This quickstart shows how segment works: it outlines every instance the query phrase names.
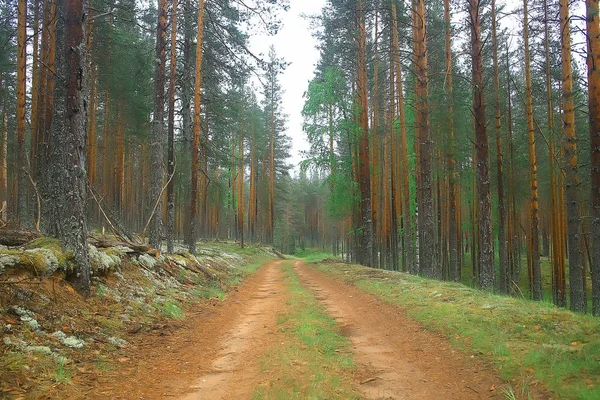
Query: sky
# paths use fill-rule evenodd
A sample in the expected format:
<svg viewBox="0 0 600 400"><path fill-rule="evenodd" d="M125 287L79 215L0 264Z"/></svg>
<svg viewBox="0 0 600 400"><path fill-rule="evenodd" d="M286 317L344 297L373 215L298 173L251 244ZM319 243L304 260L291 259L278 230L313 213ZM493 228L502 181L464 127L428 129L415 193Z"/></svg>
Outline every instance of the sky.
<svg viewBox="0 0 600 400"><path fill-rule="evenodd" d="M292 147L290 163L296 166L303 158L300 152L308 150L308 144L306 136L302 130L303 119L301 114L304 104L303 94L307 90L309 81L313 78L316 64L319 58L319 52L317 48L317 41L313 38L308 19L302 18L303 14L310 15L319 14L326 0L290 0L290 10L282 16L283 27L276 36L257 35L252 37L250 41L250 47L253 52L267 55L271 44L275 47L278 57L282 57L290 64L280 78L280 83L285 92L283 96L283 104L284 112L288 115L287 134L292 140Z"/></svg>

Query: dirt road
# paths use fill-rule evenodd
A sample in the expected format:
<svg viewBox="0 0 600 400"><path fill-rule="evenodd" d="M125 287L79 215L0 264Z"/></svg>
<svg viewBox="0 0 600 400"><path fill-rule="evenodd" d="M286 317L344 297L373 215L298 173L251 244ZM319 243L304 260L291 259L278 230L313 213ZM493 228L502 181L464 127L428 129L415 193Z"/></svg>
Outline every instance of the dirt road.
<svg viewBox="0 0 600 400"><path fill-rule="evenodd" d="M304 262L295 262L294 268L304 284L315 292L328 311L341 324L341 332L351 340L356 360L362 370L360 389L366 399L467 399L496 398L495 390L503 383L486 366L452 348L448 340L426 330L419 324L407 318L401 309L386 304L354 287L345 284L309 267Z"/></svg>
<svg viewBox="0 0 600 400"><path fill-rule="evenodd" d="M184 400L251 399L261 378L259 361L264 354L283 340L278 329L277 318L288 306L289 289L286 284L280 261L273 261L262 267L223 302L215 302L202 306L175 330L147 337L132 345L129 357L120 360L116 370L108 371L83 390L67 393L68 398L103 399L179 399ZM353 378L357 389L365 399L470 399L501 398L499 391L490 390L502 384L493 371L478 361L453 349L447 340L427 331L420 325L406 318L402 310L385 304L358 290L319 272L298 261L294 263L294 269L305 286L314 292L325 308L340 323L340 332L351 340L355 358L359 371Z"/></svg>

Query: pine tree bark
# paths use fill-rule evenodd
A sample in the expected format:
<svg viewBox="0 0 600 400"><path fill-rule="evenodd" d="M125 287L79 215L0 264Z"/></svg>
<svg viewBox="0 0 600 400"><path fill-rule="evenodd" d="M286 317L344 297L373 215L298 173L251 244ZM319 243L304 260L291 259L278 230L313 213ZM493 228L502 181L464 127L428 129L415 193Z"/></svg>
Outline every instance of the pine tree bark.
<svg viewBox="0 0 600 400"><path fill-rule="evenodd" d="M560 307L566 307L567 303L566 298L566 287L564 277L564 272L563 241L564 232L562 232L562 224L560 223L563 207L559 202L558 199L562 190L562 182L561 175L556 172L557 167L555 162L556 154L556 144L554 124L554 111L552 91L552 78L550 64L550 45L548 1L544 0L545 34L546 85L547 96L548 130L550 135L549 142L549 164L551 188L551 225L552 255L551 259L552 265L552 291L554 304Z"/></svg>
<svg viewBox="0 0 600 400"><path fill-rule="evenodd" d="M38 118L37 114L38 106L39 78L39 62L38 58L39 54L39 0L34 0L34 11L33 32L32 75L31 98L31 113L30 136L30 172L33 177L35 173L37 161L37 124Z"/></svg>
<svg viewBox="0 0 600 400"><path fill-rule="evenodd" d="M17 33L17 101L16 107L17 129L17 151L16 170L18 178L17 195L17 205L16 214L21 224L27 227L31 226L31 222L28 214L27 197L28 180L26 171L29 167L26 162L27 158L25 143L26 125L26 61L27 57L26 48L26 36L27 0L18 0Z"/></svg>
<svg viewBox="0 0 600 400"><path fill-rule="evenodd" d="M91 280L91 268L88 255L86 210L87 188L85 167L86 163L85 147L87 130L87 84L86 69L85 24L88 9L86 0L67 0L66 5L65 53L67 78L66 85L66 125L64 149L66 160L64 167L63 189L64 193L62 229L61 239L66 248L70 250L74 256L76 268L67 277L77 291L85 295L89 295Z"/></svg>
<svg viewBox="0 0 600 400"><path fill-rule="evenodd" d="M359 142L359 154L358 177L360 196L360 226L361 228L359 240L358 261L361 265L372 266L372 244L373 230L371 210L370 157L368 115L367 70L365 4L363 0L357 0L356 5L357 49L357 118L360 131Z"/></svg>
<svg viewBox="0 0 600 400"><path fill-rule="evenodd" d="M587 63L588 71L589 121L591 152L591 180L592 184L591 193L592 219L592 247L593 251L591 268L592 276L592 305L594 315L600 315L600 42L599 9L598 0L586 0L586 9L587 15L586 20L588 51Z"/></svg>
<svg viewBox="0 0 600 400"><path fill-rule="evenodd" d="M444 0L444 18L446 26L445 33L446 67L446 80L445 78L446 99L448 106L448 131L450 139L450 146L448 158L448 192L449 197L448 218L448 231L449 251L450 255L449 262L449 279L456 282L461 282L461 269L458 244L458 233L459 231L457 217L457 190L456 186L457 180L455 153L454 108L453 95L453 69L451 39L451 25L450 4L450 0Z"/></svg>
<svg viewBox="0 0 600 400"><path fill-rule="evenodd" d="M481 28L481 0L469 0L469 11L471 31L472 74L473 96L473 110L475 121L475 134L476 156L475 156L477 183L479 254L478 265L479 287L485 290L494 290L495 276L491 217L491 199L488 139L486 127L486 115L485 110Z"/></svg>
<svg viewBox="0 0 600 400"><path fill-rule="evenodd" d="M502 135L501 113L500 106L500 89L499 66L497 31L496 1L492 0L492 36L493 58L494 93L495 127L496 133L497 178L498 208L498 243L499 259L500 291L503 293L508 293L509 277L508 278L507 257L506 218L506 213L504 189L504 181Z"/></svg>
<svg viewBox="0 0 600 400"><path fill-rule="evenodd" d="M416 76L415 89L415 117L417 142L419 150L418 154L419 174L418 187L419 193L418 200L419 224L418 228L419 236L419 272L427 277L438 279L442 279L442 270L434 255L435 239L435 228L433 204L432 179L433 141L431 135L429 122L428 85L428 69L425 7L424 0L413 0L414 67Z"/></svg>
<svg viewBox="0 0 600 400"><path fill-rule="evenodd" d="M587 309L585 285L585 272L581 260L580 247L580 221L578 201L578 172L577 139L575 129L575 111L574 107L571 56L571 47L570 22L568 4L568 0L560 0L561 46L563 126L565 141L564 150L565 162L567 215L568 233L568 249L569 271L571 310L585 313Z"/></svg>
<svg viewBox="0 0 600 400"><path fill-rule="evenodd" d="M170 254L174 252L174 246L175 222L174 218L175 198L175 194L174 190L175 184L174 174L175 170L174 149L174 134L175 112L176 65L177 43L177 0L172 0L171 38L170 72L169 93L168 126L167 174L169 181L167 188L167 217L166 222L167 250Z"/></svg>
<svg viewBox="0 0 600 400"><path fill-rule="evenodd" d="M0 195L1 193L0 202L0 222L4 223L8 222L8 178L7 174L8 170L7 167L8 143L7 136L8 132L7 128L6 107L3 100L2 109L2 117L0 131L1 136L0 145Z"/></svg>
<svg viewBox="0 0 600 400"><path fill-rule="evenodd" d="M166 51L165 53L166 39L167 13L167 0L158 0L158 20L156 42L156 62L154 74L154 105L153 128L151 146L151 212L153 213L149 228L149 242L152 247L160 249L163 237L162 210L162 203L159 199L161 195L164 177L163 168L164 112L165 98L164 100L165 73ZM153 209L155 204L157 204L156 209Z"/></svg>
<svg viewBox="0 0 600 400"><path fill-rule="evenodd" d="M392 174L397 178L394 180L401 183L401 190L397 191L396 197L401 197L402 207L402 220L404 231L404 238L406 257L409 271L413 274L418 274L418 264L416 258L415 241L414 237L413 220L411 212L411 199L409 174L408 165L408 147L406 131L406 121L405 114L403 85L398 28L397 11L396 3L392 2L392 37L393 43L394 65L396 85L395 90L398 101L396 105L397 109L397 113L400 125L400 146L392 146L394 149L401 148L401 154L397 154L397 150L393 152L394 156L391 161L393 166L397 166L396 173ZM395 209L398 211L400 207L398 202ZM393 185L398 185L395 181Z"/></svg>
<svg viewBox="0 0 600 400"><path fill-rule="evenodd" d="M536 151L533 112L533 99L531 75L531 65L529 42L529 25L528 4L527 0L524 0L524 37L525 59L526 99L526 106L528 137L529 160L530 166L530 183L531 197L530 206L531 228L531 271L530 271L532 290L532 295L534 300L542 300L542 288L540 258L539 217L539 206L538 183L537 173L538 169Z"/></svg>
<svg viewBox="0 0 600 400"><path fill-rule="evenodd" d="M202 51L203 39L204 15L204 0L200 0L198 7L198 35L196 51L196 68L194 102L193 125L192 156L191 191L190 216L190 229L187 244L191 253L195 254L196 249L197 231L197 222L198 199L199 195L198 190L199 156L201 121L200 115L201 111L201 89L202 67L203 55Z"/></svg>

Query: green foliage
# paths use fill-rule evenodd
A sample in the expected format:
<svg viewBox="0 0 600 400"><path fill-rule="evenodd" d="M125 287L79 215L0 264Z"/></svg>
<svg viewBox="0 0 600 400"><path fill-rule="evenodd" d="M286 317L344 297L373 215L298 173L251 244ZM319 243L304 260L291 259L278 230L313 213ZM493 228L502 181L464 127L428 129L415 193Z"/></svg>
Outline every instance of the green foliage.
<svg viewBox="0 0 600 400"><path fill-rule="evenodd" d="M165 300L162 304L158 303L155 305L157 309L169 318L179 320L185 318L184 313L181 309L179 305L175 302L171 300Z"/></svg>

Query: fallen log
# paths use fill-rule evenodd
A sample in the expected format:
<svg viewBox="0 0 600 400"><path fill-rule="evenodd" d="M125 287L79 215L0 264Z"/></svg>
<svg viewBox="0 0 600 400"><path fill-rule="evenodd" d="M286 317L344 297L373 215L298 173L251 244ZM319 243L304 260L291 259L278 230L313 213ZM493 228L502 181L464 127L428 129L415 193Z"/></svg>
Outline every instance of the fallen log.
<svg viewBox="0 0 600 400"><path fill-rule="evenodd" d="M160 256L160 252L148 245L143 244L143 245L133 243L125 241L121 241L112 239L92 237L88 237L88 243L98 248L102 248L123 247L131 249L131 251L126 253L147 254L156 257Z"/></svg>
<svg viewBox="0 0 600 400"><path fill-rule="evenodd" d="M31 241L42 237L41 233L33 231L20 230L8 229L0 229L0 245L9 246L21 246Z"/></svg>

